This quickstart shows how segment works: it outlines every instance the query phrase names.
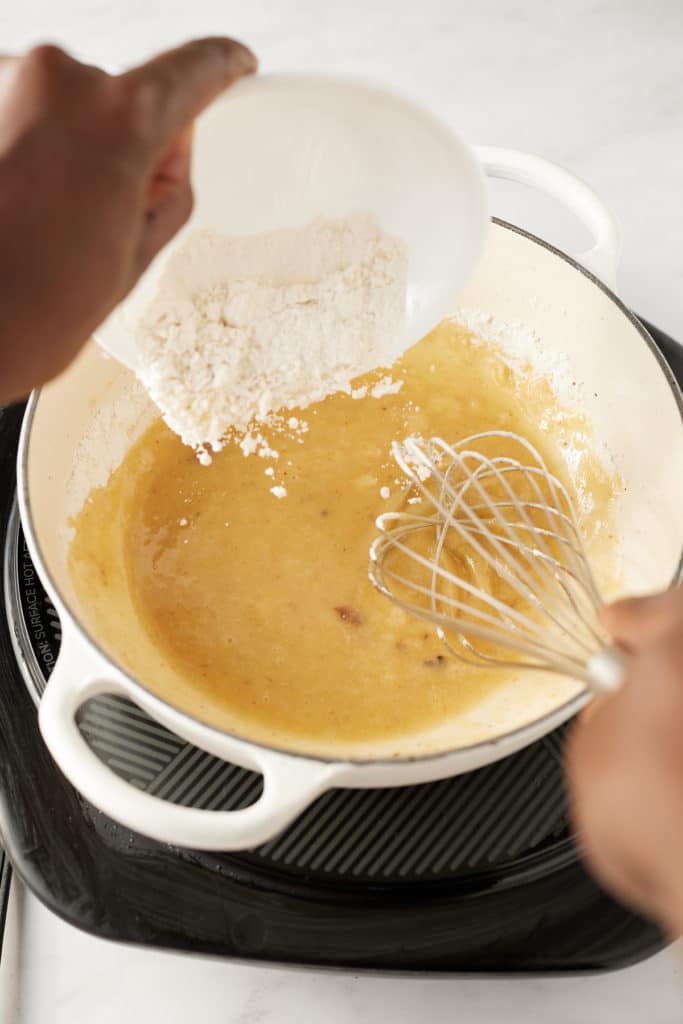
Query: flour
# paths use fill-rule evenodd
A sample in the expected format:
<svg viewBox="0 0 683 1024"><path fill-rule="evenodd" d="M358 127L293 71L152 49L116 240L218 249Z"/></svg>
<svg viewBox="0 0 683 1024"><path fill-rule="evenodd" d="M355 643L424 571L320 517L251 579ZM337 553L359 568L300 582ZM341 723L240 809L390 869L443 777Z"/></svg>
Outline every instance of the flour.
<svg viewBox="0 0 683 1024"><path fill-rule="evenodd" d="M391 365L401 353L398 340L405 309L407 260L405 245L384 235L370 215L358 214L339 220L317 219L305 227L234 239L210 230L195 231L171 254L160 278L157 293L141 319L136 335L139 357L139 377L169 425L185 443L196 448L203 464L230 439L236 438L246 456L255 452L266 458L278 457L264 432L254 425L305 432L297 418L283 416L285 410L305 407L338 391L351 392L351 382L366 372ZM385 377L377 386L377 398L402 384Z"/></svg>
<svg viewBox="0 0 683 1024"><path fill-rule="evenodd" d="M539 335L522 321L503 321L483 311L463 308L457 311L451 319L471 332L473 343L494 343L506 364L519 372L528 371L529 367L549 380L553 390L564 403L580 405L581 394L573 378L569 356L545 345Z"/></svg>
<svg viewBox="0 0 683 1024"><path fill-rule="evenodd" d="M391 376L384 376L373 385L364 385L351 389L350 393L352 398L356 400L370 396L377 399L392 394L398 393L403 385L403 379L394 380Z"/></svg>
<svg viewBox="0 0 683 1024"><path fill-rule="evenodd" d="M453 315L453 321L470 331L473 343L494 344L503 361L515 371L528 374L530 370L547 379L554 393L565 408L585 412L586 406L585 388L574 372L569 354L544 343L540 336L522 321L504 321L480 310L462 308ZM608 473L612 474L617 471L613 453L598 436L592 439L592 449ZM584 451L583 446L570 440L563 449L563 457L572 472L576 471ZM590 497L579 491L578 498L580 507L585 511L585 503Z"/></svg>

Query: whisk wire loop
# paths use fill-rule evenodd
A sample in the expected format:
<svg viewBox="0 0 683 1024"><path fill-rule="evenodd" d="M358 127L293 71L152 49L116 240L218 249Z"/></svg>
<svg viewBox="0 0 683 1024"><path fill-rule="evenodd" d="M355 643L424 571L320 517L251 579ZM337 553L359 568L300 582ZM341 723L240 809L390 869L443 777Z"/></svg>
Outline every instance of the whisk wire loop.
<svg viewBox="0 0 683 1024"><path fill-rule="evenodd" d="M509 431L485 431L450 444L437 437L427 442L414 438L392 445L392 455L410 484L403 510L384 513L377 520L379 533L370 550L370 577L374 585L407 612L433 624L453 655L468 663L539 669L569 675L588 684L596 683L590 667L599 660L603 669L609 652L597 621L602 599L587 557L574 502L565 484L547 467L536 448L526 439ZM615 653L613 675L616 679L619 659ZM498 453L489 454L493 442Z"/></svg>

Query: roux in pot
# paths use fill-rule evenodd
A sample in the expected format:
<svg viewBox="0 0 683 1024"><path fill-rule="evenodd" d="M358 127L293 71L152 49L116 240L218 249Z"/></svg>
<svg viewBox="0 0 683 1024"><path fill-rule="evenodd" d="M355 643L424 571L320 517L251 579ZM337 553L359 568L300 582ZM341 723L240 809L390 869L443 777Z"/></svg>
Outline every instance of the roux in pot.
<svg viewBox="0 0 683 1024"><path fill-rule="evenodd" d="M376 532L375 517L405 501L405 487L389 454L391 440L414 433L453 440L481 430L506 429L525 435L539 450L550 467L587 500L579 501L587 548L603 581L609 576L610 507L615 484L592 451L589 426L578 412L562 409L546 380L511 370L494 348L475 341L464 329L447 321L407 353L391 372L403 388L380 398L336 394L316 406L290 414L309 423L308 433L273 438L278 460L244 456L238 445L229 445L205 468L160 419L142 436L104 487L94 490L76 518L68 565L87 625L110 653L153 691L204 720L259 741L315 752L370 746L421 732L471 711L506 685L505 673L466 666L452 659L429 626L406 615L373 589L367 577L368 549ZM126 637L125 621L134 614L158 659L152 665ZM274 477L288 492L280 500L271 493Z"/></svg>

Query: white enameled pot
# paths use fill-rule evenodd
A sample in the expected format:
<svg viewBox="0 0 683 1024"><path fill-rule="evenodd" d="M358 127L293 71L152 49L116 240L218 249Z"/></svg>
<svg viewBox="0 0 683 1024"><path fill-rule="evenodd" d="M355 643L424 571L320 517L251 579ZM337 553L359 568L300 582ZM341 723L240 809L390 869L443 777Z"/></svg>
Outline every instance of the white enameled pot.
<svg viewBox="0 0 683 1024"><path fill-rule="evenodd" d="M576 688L539 714L537 706L513 709L514 700L499 708L495 735L470 745L444 742L450 723L444 723L439 750L418 756L316 757L267 747L221 730L162 699L117 666L82 624L67 571L68 521L93 485L103 483L147 422L136 403L125 401L133 376L91 344L61 377L31 397L25 417L18 456L18 493L24 533L37 569L61 617L64 640L39 709L41 732L58 766L87 799L123 825L159 840L196 848L229 850L253 847L275 836L321 793L332 787L379 787L421 783L469 771L517 751L573 716L589 697ZM534 237L503 223L492 224L482 261L462 300L462 305L528 325L565 363L579 386L598 437L614 455L625 486L619 509L619 540L627 590L662 588L680 575L683 495L683 406L679 389L646 331L613 293L618 257L618 235L613 219L592 191L566 171L539 158L508 151L481 148L478 154L488 174L534 185L565 203L591 229L596 245L574 260ZM187 741L219 757L263 774L263 796L246 810L216 812L174 805L133 787L111 772L88 746L75 723L79 707L101 693L125 696Z"/></svg>

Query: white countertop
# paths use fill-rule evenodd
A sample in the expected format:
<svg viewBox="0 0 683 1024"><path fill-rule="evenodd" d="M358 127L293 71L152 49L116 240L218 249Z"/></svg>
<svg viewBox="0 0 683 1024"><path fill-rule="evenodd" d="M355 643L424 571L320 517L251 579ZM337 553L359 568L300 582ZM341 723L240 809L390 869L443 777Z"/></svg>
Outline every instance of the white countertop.
<svg viewBox="0 0 683 1024"><path fill-rule="evenodd" d="M25 0L0 7L0 50L11 52L45 40L55 41L96 63L121 65L190 36L221 32L236 35L252 45L266 70L323 70L359 73L413 94L455 125L470 141L528 149L562 163L583 177L608 201L624 229L620 294L632 307L673 335L683 337L683 76L680 69L683 10L680 0L572 0L571 4L549 0L423 0L411 4L404 0L172 0ZM0 1021L25 1024L145 1023L272 1024L314 1020L331 1024L428 1021L487 1022L531 1021L668 1024L683 1017L683 988L676 951L669 951L627 971L589 978L549 979L388 978L261 968L139 950L98 941L63 924L15 884L0 974ZM551 202L515 186L495 187L494 211L573 252L586 242L570 219Z"/></svg>

